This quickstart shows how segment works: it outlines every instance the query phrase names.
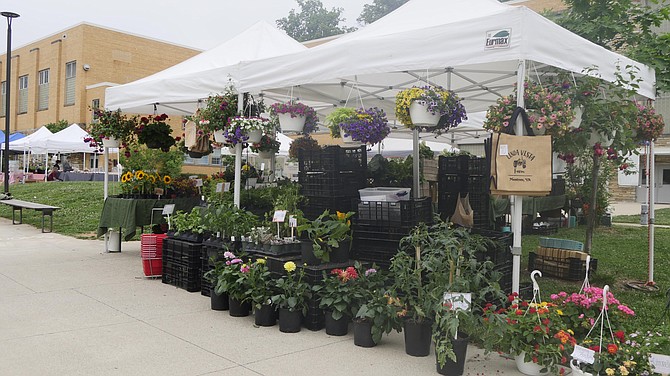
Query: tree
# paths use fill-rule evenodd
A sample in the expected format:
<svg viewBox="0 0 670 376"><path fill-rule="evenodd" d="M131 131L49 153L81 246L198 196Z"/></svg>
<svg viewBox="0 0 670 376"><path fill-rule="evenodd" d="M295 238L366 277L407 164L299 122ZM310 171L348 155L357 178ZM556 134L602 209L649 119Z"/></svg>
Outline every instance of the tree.
<svg viewBox="0 0 670 376"><path fill-rule="evenodd" d="M365 4L363 9L361 13L357 19L357 21L363 25L369 24L381 18L399 7L407 2L409 0L374 0L372 4Z"/></svg>
<svg viewBox="0 0 670 376"><path fill-rule="evenodd" d="M621 53L656 69L657 86L660 91L670 92L670 58L668 42L670 38L670 33L656 33L658 27L665 21L670 20L670 7L664 0L659 4L656 0L652 0L655 6L650 7L633 0L563 0L568 7L565 12L552 17L558 24L575 33L607 49Z"/></svg>
<svg viewBox="0 0 670 376"><path fill-rule="evenodd" d="M333 8L330 10L325 9L320 0L296 0L301 9L299 13L293 8L287 17L276 20L277 26L287 32L288 35L301 42L340 34L357 30L353 27L339 27L338 25L346 20L342 16L343 8Z"/></svg>
<svg viewBox="0 0 670 376"><path fill-rule="evenodd" d="M66 120L62 119L54 123L51 123L45 124L45 127L51 131L52 133L56 133L68 127L70 123Z"/></svg>

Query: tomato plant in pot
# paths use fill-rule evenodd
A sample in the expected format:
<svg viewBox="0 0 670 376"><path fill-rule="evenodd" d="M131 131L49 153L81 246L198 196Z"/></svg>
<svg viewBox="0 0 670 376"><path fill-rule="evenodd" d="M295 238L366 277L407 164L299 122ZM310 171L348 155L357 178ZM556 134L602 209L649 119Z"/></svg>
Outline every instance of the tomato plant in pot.
<svg viewBox="0 0 670 376"><path fill-rule="evenodd" d="M355 212L337 212L333 215L326 209L319 217L312 221L307 220L297 228L298 232L301 236L305 236L308 240L302 242L301 247L303 261L309 265L315 265L324 262L346 262L349 258L349 253L352 238L351 233L351 217Z"/></svg>

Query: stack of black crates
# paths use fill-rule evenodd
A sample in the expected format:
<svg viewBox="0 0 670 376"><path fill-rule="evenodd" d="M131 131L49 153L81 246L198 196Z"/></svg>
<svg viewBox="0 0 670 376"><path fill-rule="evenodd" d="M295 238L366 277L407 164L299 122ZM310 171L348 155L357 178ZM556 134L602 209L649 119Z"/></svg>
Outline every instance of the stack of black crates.
<svg viewBox="0 0 670 376"><path fill-rule="evenodd" d="M305 197L306 201L301 208L306 218L313 220L327 209L332 213L339 211L343 212L356 211L356 205L359 195L358 190L366 187L367 165L367 155L365 146L346 148L335 146L329 146L322 149L313 151L303 150L299 151L299 183L301 187L301 194Z"/></svg>
<svg viewBox="0 0 670 376"><path fill-rule="evenodd" d="M206 273L214 268L214 262L219 261L223 259L223 253L230 248L233 252L240 247L236 247L236 243L226 243L221 238L211 237L204 240L201 249L201 294L205 296L211 296L211 290L215 287L209 279L205 277Z"/></svg>
<svg viewBox="0 0 670 376"><path fill-rule="evenodd" d="M420 223L432 223L432 202L430 196L425 198L394 202L376 201L363 201L358 204L357 217L353 229L353 255L354 259L372 264L373 263L383 268L388 268L390 264L390 259L398 252L400 240L409 234L412 229Z"/></svg>
<svg viewBox="0 0 670 376"><path fill-rule="evenodd" d="M174 238L167 238L163 240L163 252L162 256L163 266L162 282L171 285L184 289L190 292L195 292L200 291L201 287L202 269L202 242L196 243L183 240L179 240Z"/></svg>
<svg viewBox="0 0 670 376"><path fill-rule="evenodd" d="M441 218L445 220L452 216L456 208L458 198L467 196L474 215L474 227L488 229L492 227L490 216L489 163L486 158L479 158L463 155L461 156L440 156L438 164L438 208Z"/></svg>
<svg viewBox="0 0 670 376"><path fill-rule="evenodd" d="M490 245L486 247L486 251L479 251L476 255L479 262L489 260L494 263L494 270L500 273L501 277L499 283L502 290L508 294L512 293L512 259L511 248L513 245L513 234L510 232L500 232L474 228L471 234L477 234L492 240L493 241Z"/></svg>

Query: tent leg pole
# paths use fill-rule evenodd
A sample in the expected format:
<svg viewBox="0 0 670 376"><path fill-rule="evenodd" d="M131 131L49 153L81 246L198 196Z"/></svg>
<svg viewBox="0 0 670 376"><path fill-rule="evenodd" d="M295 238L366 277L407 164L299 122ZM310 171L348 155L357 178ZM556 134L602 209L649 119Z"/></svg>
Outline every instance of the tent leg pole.
<svg viewBox="0 0 670 376"><path fill-rule="evenodd" d="M419 129L415 128L413 131L413 178L412 197L417 198L421 197L420 194L420 182L419 147Z"/></svg>
<svg viewBox="0 0 670 376"><path fill-rule="evenodd" d="M647 285L654 285L654 256L655 230L654 226L655 220L655 166L654 143L652 140L649 147L649 165L647 166L649 173L649 177L648 181L650 189L649 190L648 223L648 230L649 234L648 249L649 258L648 263L648 278Z"/></svg>
<svg viewBox="0 0 670 376"><path fill-rule="evenodd" d="M523 205L522 196L513 195L511 199L512 206L511 210L512 218L513 244L512 251L513 259L512 282L512 292L519 292L521 265L521 260L522 248L521 246ZM517 106L525 108L524 97L524 83L526 72L525 60L521 59L518 63L517 74ZM520 117L515 124L515 133L519 136L523 135L523 125L522 120Z"/></svg>
<svg viewBox="0 0 670 376"><path fill-rule="evenodd" d="M109 157L109 148L105 147L104 150L104 172L103 189L104 198L105 200L108 196L108 175L109 171L108 167Z"/></svg>

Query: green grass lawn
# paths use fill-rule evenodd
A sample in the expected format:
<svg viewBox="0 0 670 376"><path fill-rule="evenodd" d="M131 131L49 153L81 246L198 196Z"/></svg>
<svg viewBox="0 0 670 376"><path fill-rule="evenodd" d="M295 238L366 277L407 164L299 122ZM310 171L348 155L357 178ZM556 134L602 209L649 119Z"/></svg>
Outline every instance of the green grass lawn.
<svg viewBox="0 0 670 376"><path fill-rule="evenodd" d="M665 294L670 285L670 229L658 228L655 233L655 281L659 287L659 291L651 293L635 291L625 286L626 281L647 281L647 229L643 227L614 225L614 227L599 227L595 233L592 256L598 259L598 270L591 280L592 285L601 287L608 283L615 297L635 310L638 316L630 324L631 329L651 329L655 326L662 314L667 301ZM94 238L103 204L103 187L101 182L59 182L55 183L39 183L11 186L11 192L16 198L62 207L54 214L54 231L61 234L81 238ZM570 282L546 277L540 279L543 299L548 299L550 294L562 291L577 292L582 282ZM522 262L522 282L528 282L526 266L529 252L538 246L540 235L527 235L522 238L523 253ZM561 229L552 237L584 241L585 229L581 226L573 229ZM40 213L33 211L24 211L24 222L39 227L41 220ZM670 209L657 210L657 220L670 224ZM0 205L0 216L11 218L11 210L8 206ZM665 331L670 333L670 323L665 322ZM639 216L627 216L635 219L635 224L639 220Z"/></svg>
<svg viewBox="0 0 670 376"><path fill-rule="evenodd" d="M664 208L655 210L655 224L662 225L670 225L670 208ZM613 222L626 223L633 223L640 224L640 214L635 215L622 215L613 217Z"/></svg>

